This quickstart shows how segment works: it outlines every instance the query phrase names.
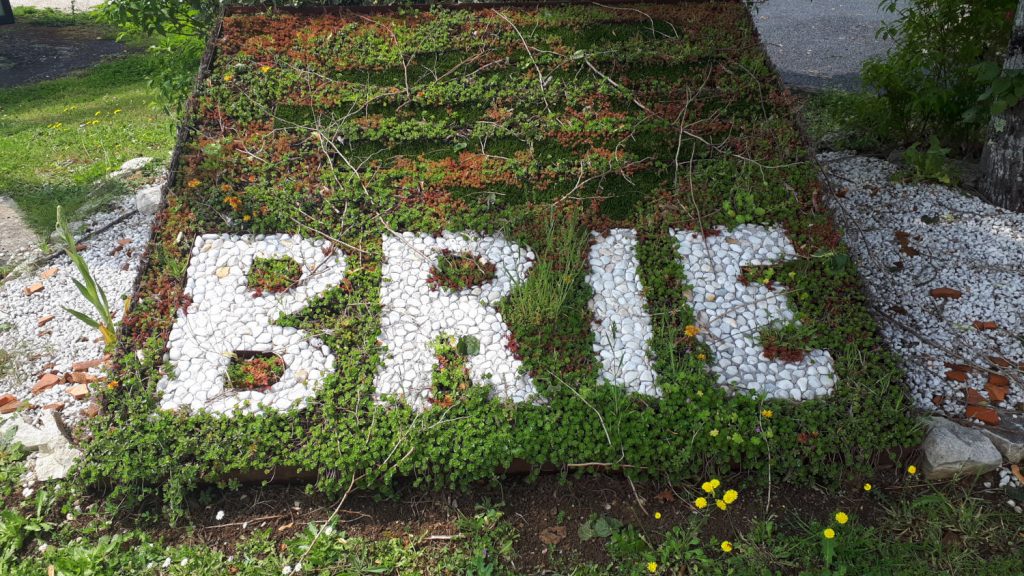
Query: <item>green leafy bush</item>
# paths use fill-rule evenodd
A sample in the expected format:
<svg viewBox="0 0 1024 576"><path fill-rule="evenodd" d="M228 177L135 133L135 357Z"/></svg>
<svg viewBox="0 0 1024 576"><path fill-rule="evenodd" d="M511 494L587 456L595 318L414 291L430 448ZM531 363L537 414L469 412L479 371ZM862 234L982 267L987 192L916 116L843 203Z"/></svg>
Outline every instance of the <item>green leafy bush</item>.
<svg viewBox="0 0 1024 576"><path fill-rule="evenodd" d="M899 16L879 30L879 36L895 42L887 57L870 60L863 67L863 78L868 85L878 90L888 104L895 129L904 142L919 142L935 134L943 143L959 145L966 152L979 150L991 112L1003 105L978 107L991 98L1006 103L1006 80L999 80L998 68L1007 47L1017 0L981 0L966 3L961 0L883 0L880 7Z"/></svg>

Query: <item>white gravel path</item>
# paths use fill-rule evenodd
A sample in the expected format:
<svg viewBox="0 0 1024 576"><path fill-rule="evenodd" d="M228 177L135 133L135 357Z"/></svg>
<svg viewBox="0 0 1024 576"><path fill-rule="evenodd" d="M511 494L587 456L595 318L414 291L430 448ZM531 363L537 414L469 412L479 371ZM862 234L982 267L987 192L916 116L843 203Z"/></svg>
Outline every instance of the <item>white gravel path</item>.
<svg viewBox="0 0 1024 576"><path fill-rule="evenodd" d="M890 180L897 167L887 161L830 152L818 157L838 193L830 202L867 285L867 289L880 318L883 335L904 360L912 398L919 407L955 415L964 414L968 387L980 392L981 397L999 407L1017 408L1024 399L1024 215L995 208L955 188L930 184L899 184ZM999 382L1008 380L1008 391L1002 403L993 398L991 381ZM950 288L963 294L959 297L935 297L933 289Z"/></svg>
<svg viewBox="0 0 1024 576"><path fill-rule="evenodd" d="M31 392L43 373L53 372L62 378L71 371L73 363L103 358L103 344L97 332L66 312L64 306L94 315L90 306L71 281L80 277L67 255L60 255L37 270L0 284L0 349L9 359L0 366L0 395L9 394L37 408L53 403L65 403L63 414L66 421L73 422L81 418L80 411L90 403L89 399L76 400L68 393L69 383L61 382L38 394ZM123 299L133 287L141 255L149 238L151 218L135 211L135 198L128 196L111 209L86 221L86 230L97 230L127 214L131 214L127 219L85 241L87 248L81 252L96 280L105 290L116 320L120 320ZM41 282L43 290L29 295L25 288ZM43 273L54 268L58 271L51 277L42 279ZM101 368L93 367L88 372L96 376L101 375ZM40 320L52 315L53 319L39 327Z"/></svg>

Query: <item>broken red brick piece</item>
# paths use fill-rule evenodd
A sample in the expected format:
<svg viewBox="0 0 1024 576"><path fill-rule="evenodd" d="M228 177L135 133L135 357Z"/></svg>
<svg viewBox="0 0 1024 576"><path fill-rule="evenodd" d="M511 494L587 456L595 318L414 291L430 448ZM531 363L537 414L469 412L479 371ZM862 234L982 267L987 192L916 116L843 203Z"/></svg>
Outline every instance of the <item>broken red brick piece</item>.
<svg viewBox="0 0 1024 576"><path fill-rule="evenodd" d="M62 382L63 378L55 374L47 373L42 375L32 389L32 394L35 395L39 394L48 389Z"/></svg>
<svg viewBox="0 0 1024 576"><path fill-rule="evenodd" d="M993 356L989 356L985 358L992 364L999 367L1006 368L1011 366L1012 364L1010 361L1004 358Z"/></svg>
<svg viewBox="0 0 1024 576"><path fill-rule="evenodd" d="M4 394L0 396L0 406L4 406L8 404L17 402L17 398L10 394Z"/></svg>
<svg viewBox="0 0 1024 576"><path fill-rule="evenodd" d="M973 388L966 388L966 400L968 405L980 405L987 404L987 401L983 395L977 390Z"/></svg>
<svg viewBox="0 0 1024 576"><path fill-rule="evenodd" d="M93 359L94 360L82 361L73 363L72 368L72 372L83 372L93 368L101 366L105 361L103 358Z"/></svg>
<svg viewBox="0 0 1024 576"><path fill-rule="evenodd" d="M988 384L999 386L1009 386L1009 380L1006 376L999 374L993 373L989 373L988 378Z"/></svg>
<svg viewBox="0 0 1024 576"><path fill-rule="evenodd" d="M82 400L89 396L89 389L87 385L83 384L77 384L66 389L67 393L71 395L75 400Z"/></svg>
<svg viewBox="0 0 1024 576"><path fill-rule="evenodd" d="M77 384L88 384L97 381L98 378L96 376L89 374L85 372L69 372L70 382Z"/></svg>
<svg viewBox="0 0 1024 576"><path fill-rule="evenodd" d="M965 372L958 370L950 370L944 375L947 379L963 383L967 381L967 375Z"/></svg>
<svg viewBox="0 0 1024 576"><path fill-rule="evenodd" d="M100 411L100 406L95 403L91 403L80 412L83 416L88 418L92 418L98 415Z"/></svg>
<svg viewBox="0 0 1024 576"><path fill-rule="evenodd" d="M56 275L60 268L55 267L51 267L40 273L40 277L42 280L46 280Z"/></svg>
<svg viewBox="0 0 1024 576"><path fill-rule="evenodd" d="M993 321L977 321L977 320L973 322L973 326L978 330L994 330L999 327L998 323Z"/></svg>
<svg viewBox="0 0 1024 576"><path fill-rule="evenodd" d="M51 403L43 406L42 408L49 411L60 412L65 408L65 404L62 402L54 402L56 403Z"/></svg>
<svg viewBox="0 0 1024 576"><path fill-rule="evenodd" d="M935 288L930 291L930 295L934 298L957 299L963 296L961 292L955 289L949 288L943 287L945 288Z"/></svg>
<svg viewBox="0 0 1024 576"><path fill-rule="evenodd" d="M24 403L18 402L13 402L0 406L0 415L10 414L16 411L22 407Z"/></svg>
<svg viewBox="0 0 1024 576"><path fill-rule="evenodd" d="M968 405L965 411L965 415L969 418L974 418L983 422L986 424L994 426L999 424L1000 420L998 413L993 408L985 406Z"/></svg>
<svg viewBox="0 0 1024 576"><path fill-rule="evenodd" d="M969 365L963 364L946 362L944 363L945 367L951 370L964 372L968 373L972 371L973 367Z"/></svg>
<svg viewBox="0 0 1024 576"><path fill-rule="evenodd" d="M55 316L51 315L47 315L42 317L38 320L37 325L38 327L42 327L44 326L55 318Z"/></svg>
<svg viewBox="0 0 1024 576"><path fill-rule="evenodd" d="M89 247L87 244L83 243L77 243L75 247L76 251L80 252L84 251Z"/></svg>
<svg viewBox="0 0 1024 576"><path fill-rule="evenodd" d="M24 293L30 296L43 290L44 288L43 283L34 283L24 288Z"/></svg>
<svg viewBox="0 0 1024 576"><path fill-rule="evenodd" d="M1004 401L1009 390L1009 386L994 384L990 381L985 386L990 402L999 403Z"/></svg>
<svg viewBox="0 0 1024 576"><path fill-rule="evenodd" d="M128 238L123 238L118 241L118 245L122 247L132 243L133 241L132 239Z"/></svg>
<svg viewBox="0 0 1024 576"><path fill-rule="evenodd" d="M937 407L941 408L943 405L945 401L945 397L941 395L934 395L932 398L932 403Z"/></svg>

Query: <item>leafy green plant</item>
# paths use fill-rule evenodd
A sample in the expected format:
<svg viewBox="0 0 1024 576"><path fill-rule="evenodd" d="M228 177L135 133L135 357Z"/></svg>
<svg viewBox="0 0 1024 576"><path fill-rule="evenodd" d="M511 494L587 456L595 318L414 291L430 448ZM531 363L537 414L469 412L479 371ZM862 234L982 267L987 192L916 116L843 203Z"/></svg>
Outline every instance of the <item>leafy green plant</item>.
<svg viewBox="0 0 1024 576"><path fill-rule="evenodd" d="M919 141L934 134L944 143L957 145L968 151L980 149L993 107L979 108L978 103L998 93L997 101L1006 102L1006 86L990 65L999 66L1009 40L1016 0L983 0L967 3L957 0L882 0L881 8L898 16L879 30L878 35L894 42L886 57L869 60L863 67L864 82L876 89L889 106L891 117L904 142Z"/></svg>
<svg viewBox="0 0 1024 576"><path fill-rule="evenodd" d="M738 225L762 221L767 212L764 208L760 206L752 193L745 190L736 190L735 194L732 200L725 200L722 204L722 210L731 220L734 225Z"/></svg>
<svg viewBox="0 0 1024 576"><path fill-rule="evenodd" d="M585 542L597 538L610 538L624 527L620 519L611 516L592 514L589 518L580 525L578 529L578 537L581 542Z"/></svg>
<svg viewBox="0 0 1024 576"><path fill-rule="evenodd" d="M227 374L227 385L232 388L250 390L266 390L279 381L285 370L284 360L279 356L269 353L250 353L246 354L238 354L232 360L228 367Z"/></svg>
<svg viewBox="0 0 1024 576"><path fill-rule="evenodd" d="M950 148L943 147L936 136L931 136L928 149L921 151L916 143L906 150L902 156L911 171L905 176L910 180L915 182L926 181L933 181L948 185L956 185L958 177L948 158Z"/></svg>
<svg viewBox="0 0 1024 576"><path fill-rule="evenodd" d="M259 295L265 292L274 293L282 293L296 285L301 278L302 272L301 266L293 258L255 258L247 276L247 286Z"/></svg>
<svg viewBox="0 0 1024 576"><path fill-rule="evenodd" d="M107 346L112 346L116 340L116 328L105 292L94 279L84 258L78 253L76 241L68 226L62 211L62 206L57 206L57 230L63 249L72 261L83 280L73 279L74 284L83 297L91 304L98 315L97 320L82 312L63 307L63 309L87 325L100 331Z"/></svg>
<svg viewBox="0 0 1024 576"><path fill-rule="evenodd" d="M485 260L470 253L457 253L446 249L439 253L435 264L431 266L428 278L428 284L435 289L444 288L450 291L458 291L480 285L494 278L496 271L496 265L492 262Z"/></svg>

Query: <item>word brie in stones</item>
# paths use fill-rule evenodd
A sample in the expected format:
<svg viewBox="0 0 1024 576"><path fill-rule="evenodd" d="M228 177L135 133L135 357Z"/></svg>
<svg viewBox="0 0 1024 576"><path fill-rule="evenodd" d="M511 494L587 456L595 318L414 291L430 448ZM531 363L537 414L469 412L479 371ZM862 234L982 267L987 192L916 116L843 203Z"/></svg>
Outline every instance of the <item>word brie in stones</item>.
<svg viewBox="0 0 1024 576"><path fill-rule="evenodd" d="M179 312L170 334L166 358L172 369L160 382L161 408L203 410L218 414L255 413L304 407L333 369L335 359L328 346L303 330L275 325L280 315L299 312L311 299L342 283L346 268L344 255L332 250L329 241L312 241L293 234L249 236L207 234L197 237L192 250L185 291L192 302ZM515 402L539 400L531 378L510 348L511 333L495 305L519 283L527 281L535 253L500 236L445 232L439 236L407 232L383 237L383 264L381 336L386 352L374 382L377 400L403 400L417 410L428 409L436 358L431 347L439 336L472 337L479 343L479 352L467 357L467 368L474 384L489 386L494 397ZM701 329L698 336L715 355L711 365L719 384L749 390L771 398L808 399L830 394L835 380L832 358L825 350L809 350L799 362L767 358L756 337L763 327L794 321L784 294L757 283L740 283L741 267L771 265L796 255L782 229L745 225L711 234L673 230L679 258L692 288L691 304ZM589 253L593 347L600 366L599 381L658 398L661 394L648 344L654 333L640 279L635 230L614 229L603 235L595 233ZM430 284L431 269L443 253L469 254L494 268L493 278L457 291ZM255 353L277 355L286 366L279 380L267 389L234 389L227 384L227 370L233 358ZM290 258L301 266L301 278L284 293L264 294L247 286L248 270L260 258Z"/></svg>

